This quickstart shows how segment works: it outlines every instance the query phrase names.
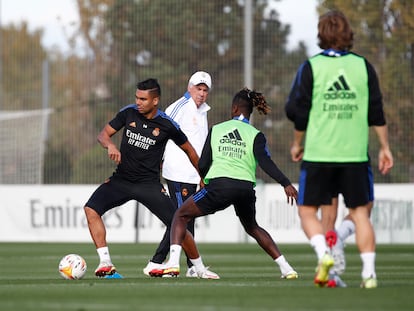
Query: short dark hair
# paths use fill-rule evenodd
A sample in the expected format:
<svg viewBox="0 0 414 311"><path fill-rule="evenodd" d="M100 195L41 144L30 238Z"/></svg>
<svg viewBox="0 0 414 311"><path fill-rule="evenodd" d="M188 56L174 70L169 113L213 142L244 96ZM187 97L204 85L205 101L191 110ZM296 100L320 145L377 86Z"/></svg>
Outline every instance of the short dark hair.
<svg viewBox="0 0 414 311"><path fill-rule="evenodd" d="M319 47L322 49L327 49L332 48L338 50L344 51L348 51L352 48L353 44L353 40L354 34L348 20L342 12L334 10L335 11L330 11L320 16L318 24L318 31Z"/></svg>
<svg viewBox="0 0 414 311"><path fill-rule="evenodd" d="M148 79L147 79L138 83L137 84L137 89L142 90L147 90L151 92L152 93L154 93L155 97L160 97L161 95L161 88L157 80L158 79L150 78Z"/></svg>

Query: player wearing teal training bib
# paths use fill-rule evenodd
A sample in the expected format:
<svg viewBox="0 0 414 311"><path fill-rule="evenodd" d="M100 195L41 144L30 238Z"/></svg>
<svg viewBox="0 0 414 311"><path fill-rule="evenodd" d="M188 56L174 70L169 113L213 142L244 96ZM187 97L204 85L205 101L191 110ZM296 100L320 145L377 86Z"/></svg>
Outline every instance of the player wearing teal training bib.
<svg viewBox="0 0 414 311"><path fill-rule="evenodd" d="M205 187L200 190L188 199L184 203L175 213L171 229L171 235L170 258L163 272L164 275L178 275L182 241L194 240L191 235L186 229L187 223L196 217L212 214L233 205L236 213L246 232L255 239L263 249L275 262L279 267L282 278L293 279L298 277L297 272L293 269L279 250L276 244L268 232L257 224L256 219L255 195L256 169L257 163L268 174L283 186L289 203L293 204L297 192L288 179L278 168L271 158L267 150L265 135L248 123L254 107L261 113L266 114L270 110L262 94L245 88L238 92L232 100L232 120L227 121L213 126L209 133L199 161L199 170L206 183Z"/></svg>
<svg viewBox="0 0 414 311"><path fill-rule="evenodd" d="M349 51L353 44L353 32L347 19L341 12L331 11L321 16L318 25L319 45L324 51L308 60L300 66L292 87L286 106L287 117L294 122L295 129L291 150L292 161L302 161L299 182L298 209L302 227L318 258L318 266L314 281L320 287L326 286L330 269L335 260L326 254L328 250L323 233L323 227L317 213L320 206L330 204L333 197L340 192L343 196L345 204L355 225L357 242L363 263L361 287L371 288L377 286L375 267L375 234L369 218L373 196L372 188L373 182L369 164L368 151L368 127L373 126L380 142L379 161L379 170L384 174L388 173L393 165L393 160L388 141L388 132L385 120L380 89L377 76L371 64L363 57Z"/></svg>

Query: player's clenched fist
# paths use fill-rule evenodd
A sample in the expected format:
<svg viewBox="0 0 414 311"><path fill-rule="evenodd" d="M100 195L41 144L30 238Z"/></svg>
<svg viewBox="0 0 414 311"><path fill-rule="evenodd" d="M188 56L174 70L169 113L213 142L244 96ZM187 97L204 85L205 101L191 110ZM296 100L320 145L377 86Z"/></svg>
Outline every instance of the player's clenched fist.
<svg viewBox="0 0 414 311"><path fill-rule="evenodd" d="M109 145L108 148L108 155L111 160L112 160L117 164L119 164L121 161L121 154L120 152L115 145Z"/></svg>

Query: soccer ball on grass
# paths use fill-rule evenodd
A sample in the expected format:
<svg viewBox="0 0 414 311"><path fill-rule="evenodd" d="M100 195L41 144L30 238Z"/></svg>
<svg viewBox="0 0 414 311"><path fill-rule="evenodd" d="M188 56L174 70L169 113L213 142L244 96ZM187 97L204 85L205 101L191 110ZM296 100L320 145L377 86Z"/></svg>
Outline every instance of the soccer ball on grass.
<svg viewBox="0 0 414 311"><path fill-rule="evenodd" d="M61 276L65 279L75 279L75 280L83 278L86 273L87 267L86 261L79 255L75 254L68 254L62 258L59 264L59 272Z"/></svg>

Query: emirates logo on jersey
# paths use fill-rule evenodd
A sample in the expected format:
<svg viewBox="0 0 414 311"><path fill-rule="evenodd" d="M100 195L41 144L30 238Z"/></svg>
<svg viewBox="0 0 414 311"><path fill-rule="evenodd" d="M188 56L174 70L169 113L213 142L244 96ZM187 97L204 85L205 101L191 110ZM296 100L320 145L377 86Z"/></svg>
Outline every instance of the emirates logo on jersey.
<svg viewBox="0 0 414 311"><path fill-rule="evenodd" d="M152 131L152 135L155 136L159 136L160 132L160 129L158 128L156 128Z"/></svg>

